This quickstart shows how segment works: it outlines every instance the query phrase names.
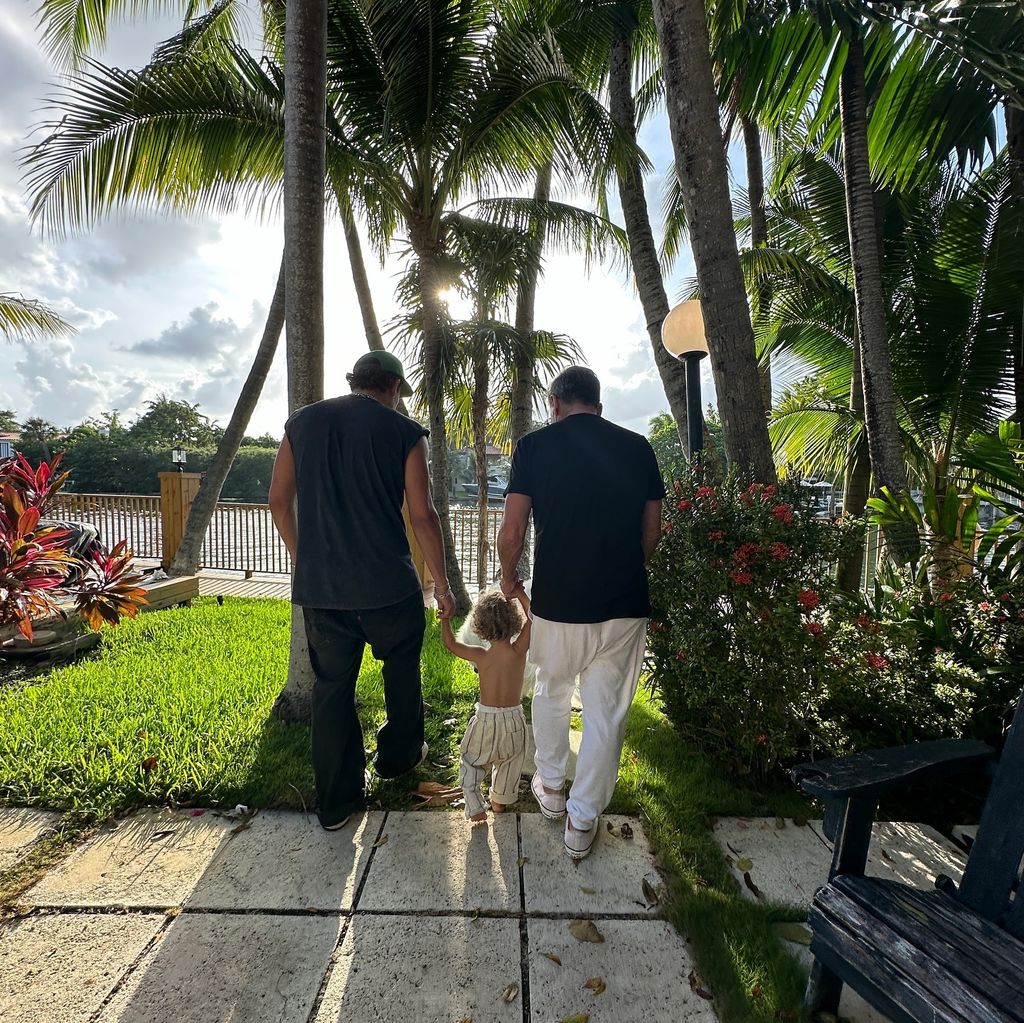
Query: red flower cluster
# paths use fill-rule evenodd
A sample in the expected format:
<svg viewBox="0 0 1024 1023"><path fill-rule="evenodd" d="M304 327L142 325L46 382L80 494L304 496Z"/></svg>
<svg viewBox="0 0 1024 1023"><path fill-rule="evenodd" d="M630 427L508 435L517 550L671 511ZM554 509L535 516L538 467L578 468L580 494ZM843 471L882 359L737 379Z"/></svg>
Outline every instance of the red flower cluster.
<svg viewBox="0 0 1024 1023"><path fill-rule="evenodd" d="M953 594L947 590L939 593L938 597L938 601L942 603L946 603L950 602L953 598Z"/></svg>
<svg viewBox="0 0 1024 1023"><path fill-rule="evenodd" d="M753 577L750 572L740 569L734 569L729 572L729 578L737 585L747 585L753 581Z"/></svg>
<svg viewBox="0 0 1024 1023"><path fill-rule="evenodd" d="M810 635L817 636L821 636L825 630L823 626L820 622L812 621L804 623L804 628Z"/></svg>
<svg viewBox="0 0 1024 1023"><path fill-rule="evenodd" d="M716 492L715 488L707 486L699 486L695 492L695 497L699 500L714 497Z"/></svg>
<svg viewBox="0 0 1024 1023"><path fill-rule="evenodd" d="M675 655L675 660L679 662L685 662L688 656L687 652L683 650L679 650Z"/></svg>
<svg viewBox="0 0 1024 1023"><path fill-rule="evenodd" d="M860 614L856 621L858 627L867 631L872 634L876 634L880 631L880 627L878 623L865 614Z"/></svg>
<svg viewBox="0 0 1024 1023"><path fill-rule="evenodd" d="M809 613L814 610L819 606L821 599L819 593L812 589L801 589L797 596L797 600L802 610Z"/></svg>
<svg viewBox="0 0 1024 1023"><path fill-rule="evenodd" d="M677 505L677 510L683 512L691 510L694 506L692 501L684 498L679 501Z"/></svg>
<svg viewBox="0 0 1024 1023"><path fill-rule="evenodd" d="M791 524L794 520L794 516L790 505L783 503L776 506L772 509L772 515L778 521L783 524Z"/></svg>
<svg viewBox="0 0 1024 1023"><path fill-rule="evenodd" d="M724 540L726 534L721 530L715 530L713 531L709 531L707 535L708 540L712 542L720 542Z"/></svg>
<svg viewBox="0 0 1024 1023"><path fill-rule="evenodd" d="M739 547L733 554L733 560L738 565L745 565L756 559L761 551L759 544L752 542L746 542Z"/></svg>
<svg viewBox="0 0 1024 1023"><path fill-rule="evenodd" d="M865 654L865 660L870 667L877 670L885 669L889 663L888 659L881 654L869 652Z"/></svg>
<svg viewBox="0 0 1024 1023"><path fill-rule="evenodd" d="M790 547L783 543L779 542L775 542L770 545L768 549L772 558L779 561L783 561L787 559L792 552Z"/></svg>

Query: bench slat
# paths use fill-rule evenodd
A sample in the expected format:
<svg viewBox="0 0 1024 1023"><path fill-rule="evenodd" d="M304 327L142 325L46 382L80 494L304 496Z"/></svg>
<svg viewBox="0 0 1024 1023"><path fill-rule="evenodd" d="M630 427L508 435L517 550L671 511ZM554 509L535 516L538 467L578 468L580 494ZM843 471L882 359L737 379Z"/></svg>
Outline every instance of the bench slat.
<svg viewBox="0 0 1024 1023"><path fill-rule="evenodd" d="M962 907L950 896L940 891L922 892L893 881L868 878L840 877L833 883L836 889L923 952L939 962L973 989L981 992L998 1004L1007 1006L1020 1017L1024 1003L1024 984L1021 979L1021 970L1024 965L1024 946L1010 938L995 926Z"/></svg>
<svg viewBox="0 0 1024 1023"><path fill-rule="evenodd" d="M883 991L891 1005L898 1008L903 1018L929 1023L1020 1023L1021 1017L1002 1007L949 973L947 967L889 928L871 912L832 885L827 885L816 897L811 912L812 952L854 989L863 992L864 979L875 993ZM890 1006L884 1009L893 1015Z"/></svg>

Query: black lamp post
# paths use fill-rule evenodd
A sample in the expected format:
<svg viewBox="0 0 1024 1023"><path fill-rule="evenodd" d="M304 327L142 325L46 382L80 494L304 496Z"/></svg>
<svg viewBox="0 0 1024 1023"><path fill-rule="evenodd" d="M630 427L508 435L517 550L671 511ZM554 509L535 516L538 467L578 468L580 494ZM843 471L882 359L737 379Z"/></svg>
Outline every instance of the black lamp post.
<svg viewBox="0 0 1024 1023"><path fill-rule="evenodd" d="M700 362L708 353L700 300L691 300L682 303L671 310L662 325L662 338L664 347L675 357L684 361L686 375L688 458L692 457L703 449L703 418L700 376Z"/></svg>
<svg viewBox="0 0 1024 1023"><path fill-rule="evenodd" d="M187 459L187 453L183 446L177 445L171 450L171 457L172 463L176 466L179 473L182 473Z"/></svg>

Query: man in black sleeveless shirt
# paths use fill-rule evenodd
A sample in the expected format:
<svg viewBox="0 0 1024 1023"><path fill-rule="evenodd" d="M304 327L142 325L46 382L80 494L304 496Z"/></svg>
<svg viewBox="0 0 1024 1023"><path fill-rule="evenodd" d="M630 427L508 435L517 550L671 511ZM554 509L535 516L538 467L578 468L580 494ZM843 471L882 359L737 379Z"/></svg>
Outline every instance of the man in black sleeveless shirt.
<svg viewBox="0 0 1024 1023"><path fill-rule="evenodd" d="M412 395L399 360L388 352L362 355L347 378L353 393L306 406L290 416L275 464L270 491L272 517L293 559L292 602L302 607L315 680L312 704L312 747L320 823L328 830L340 829L363 805L365 797L363 736L355 705L356 684L366 643L381 662L388 719L378 732L375 771L383 778L397 777L416 766L426 755L419 661L425 625L421 584L413 564L402 513L403 499L407 502L411 523L436 584L435 597L441 617L450 617L455 607L446 578L443 537L429 490L426 429L395 410L401 397Z"/></svg>
<svg viewBox="0 0 1024 1023"><path fill-rule="evenodd" d="M548 394L553 423L520 439L514 452L499 543L503 592L511 595L519 584L517 568L531 511L537 536L531 598L533 622L530 659L538 667L532 706L536 770L531 787L543 815L551 819L565 819L564 849L576 861L589 854L599 830L598 819L610 801L616 780L628 713L637 685L645 651L647 617L650 611L646 563L658 542L664 487L653 450L647 439L602 419L599 380L588 368L570 367L553 380ZM582 744L569 800L565 794L572 695L578 675L583 706Z"/></svg>

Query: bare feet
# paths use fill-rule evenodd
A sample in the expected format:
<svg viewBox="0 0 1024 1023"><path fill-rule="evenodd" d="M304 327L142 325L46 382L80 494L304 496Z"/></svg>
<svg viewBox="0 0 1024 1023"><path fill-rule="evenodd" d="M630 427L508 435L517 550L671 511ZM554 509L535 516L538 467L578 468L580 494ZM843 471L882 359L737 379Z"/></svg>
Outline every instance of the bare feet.
<svg viewBox="0 0 1024 1023"><path fill-rule="evenodd" d="M486 811L480 811L480 812L470 817L471 822L475 823L484 822L486 821L487 817Z"/></svg>
<svg viewBox="0 0 1024 1023"><path fill-rule="evenodd" d="M506 805L498 803L491 800L490 803L492 810L495 814L504 813L506 810Z"/></svg>

